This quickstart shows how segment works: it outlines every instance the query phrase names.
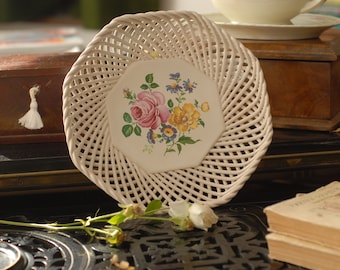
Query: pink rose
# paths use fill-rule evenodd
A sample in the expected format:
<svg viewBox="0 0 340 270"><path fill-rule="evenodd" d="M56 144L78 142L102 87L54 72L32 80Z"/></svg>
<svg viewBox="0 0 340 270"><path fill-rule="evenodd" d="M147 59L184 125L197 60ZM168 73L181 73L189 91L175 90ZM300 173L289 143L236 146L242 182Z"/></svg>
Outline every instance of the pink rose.
<svg viewBox="0 0 340 270"><path fill-rule="evenodd" d="M164 95L160 92L155 91L151 92L143 91L137 94L137 99L131 107L131 114L135 121L136 120L141 127L146 128L150 128L154 130L162 123L164 123L169 119L170 115L168 109L165 105L165 99Z"/></svg>

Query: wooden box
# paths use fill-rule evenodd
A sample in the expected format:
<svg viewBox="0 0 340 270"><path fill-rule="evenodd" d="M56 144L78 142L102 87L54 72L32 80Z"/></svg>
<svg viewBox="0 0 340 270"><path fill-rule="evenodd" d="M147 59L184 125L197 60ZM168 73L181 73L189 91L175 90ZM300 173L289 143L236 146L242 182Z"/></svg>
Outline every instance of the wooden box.
<svg viewBox="0 0 340 270"><path fill-rule="evenodd" d="M333 28L323 33L319 39L315 39L288 41L265 41L243 40L243 44L247 47L259 58L267 84L267 88L270 100L274 128L286 128L328 131L332 130L339 126L340 118L340 29Z"/></svg>
<svg viewBox="0 0 340 270"><path fill-rule="evenodd" d="M62 84L66 74L80 53L66 53L64 54L48 54L16 55L0 56L0 144L15 143L48 142L65 141L63 129L62 116ZM29 89L35 85L40 85L40 90L36 97L38 105L38 111L42 119L44 125L42 129L31 130L19 125L18 120L29 110L30 102Z"/></svg>
<svg viewBox="0 0 340 270"><path fill-rule="evenodd" d="M340 29L324 32L320 39L289 41L263 41L245 40L241 41L259 58L265 76L270 102L274 128L284 128L331 131L340 125ZM41 54L0 56L0 144L43 142L59 142L65 140L62 119L62 84L66 74L80 53L66 53L64 54ZM40 86L41 90L37 96L38 109L44 124L43 128L36 130L30 130L21 126L18 121L29 109L30 102L29 89L36 84Z"/></svg>

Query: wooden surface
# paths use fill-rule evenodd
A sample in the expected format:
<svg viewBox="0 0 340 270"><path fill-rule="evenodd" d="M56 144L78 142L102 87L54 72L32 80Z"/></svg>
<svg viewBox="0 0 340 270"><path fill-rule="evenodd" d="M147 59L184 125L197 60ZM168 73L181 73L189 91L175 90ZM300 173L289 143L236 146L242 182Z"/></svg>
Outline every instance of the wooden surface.
<svg viewBox="0 0 340 270"><path fill-rule="evenodd" d="M311 39L279 41L245 40L239 40L248 48L260 59L286 60L321 61L336 61L338 56L340 53L340 29L333 28L324 32L319 38Z"/></svg>

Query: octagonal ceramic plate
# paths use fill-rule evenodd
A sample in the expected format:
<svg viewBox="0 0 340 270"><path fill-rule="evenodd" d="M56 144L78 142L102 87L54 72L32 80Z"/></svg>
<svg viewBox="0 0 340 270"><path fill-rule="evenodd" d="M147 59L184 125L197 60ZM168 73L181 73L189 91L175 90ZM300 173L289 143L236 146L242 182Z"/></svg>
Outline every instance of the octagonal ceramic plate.
<svg viewBox="0 0 340 270"><path fill-rule="evenodd" d="M259 62L249 50L206 17L193 12L160 11L146 13L125 15L114 19L97 34L74 64L65 79L63 87L63 107L65 135L71 159L77 168L100 188L120 203L137 203L145 205L154 199L160 199L166 204L175 200L184 200L192 202L202 202L213 207L227 202L234 197L256 168L271 141L272 131L269 103L263 74Z"/></svg>

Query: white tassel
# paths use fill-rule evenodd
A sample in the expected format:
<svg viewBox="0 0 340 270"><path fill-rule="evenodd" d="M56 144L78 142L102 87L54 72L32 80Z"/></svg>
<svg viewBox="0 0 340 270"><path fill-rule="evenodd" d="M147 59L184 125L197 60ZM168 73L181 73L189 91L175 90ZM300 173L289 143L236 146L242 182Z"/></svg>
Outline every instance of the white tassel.
<svg viewBox="0 0 340 270"><path fill-rule="evenodd" d="M30 110L22 117L17 121L23 126L28 129L34 130L35 129L39 129L43 127L43 123L40 115L38 111L38 105L37 101L35 97L36 95L39 91L39 86L34 86L29 90L29 94L31 99L30 106Z"/></svg>

